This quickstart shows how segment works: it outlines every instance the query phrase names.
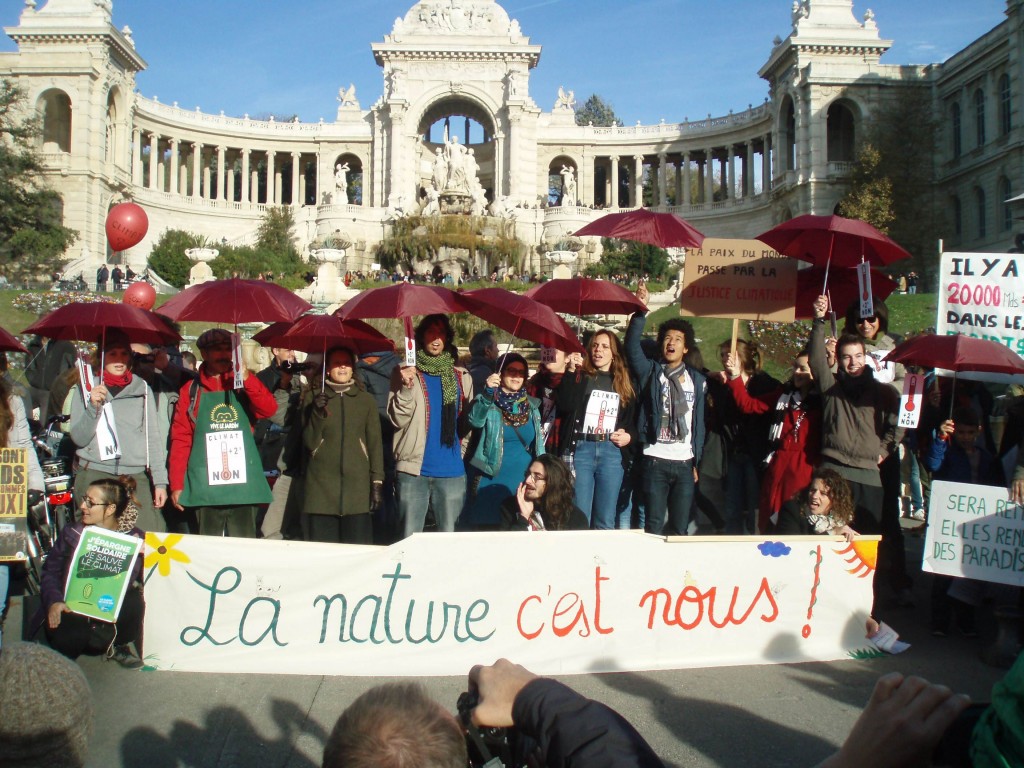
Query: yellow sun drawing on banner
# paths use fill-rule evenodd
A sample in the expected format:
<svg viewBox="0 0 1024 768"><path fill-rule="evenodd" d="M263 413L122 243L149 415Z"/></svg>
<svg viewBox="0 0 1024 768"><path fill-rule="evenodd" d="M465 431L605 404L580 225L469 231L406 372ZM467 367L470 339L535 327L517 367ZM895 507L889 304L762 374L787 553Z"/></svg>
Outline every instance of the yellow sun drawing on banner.
<svg viewBox="0 0 1024 768"><path fill-rule="evenodd" d="M878 540L860 540L851 541L845 548L835 551L838 555L842 556L852 567L846 570L859 578L864 578L873 573L877 565L877 558Z"/></svg>

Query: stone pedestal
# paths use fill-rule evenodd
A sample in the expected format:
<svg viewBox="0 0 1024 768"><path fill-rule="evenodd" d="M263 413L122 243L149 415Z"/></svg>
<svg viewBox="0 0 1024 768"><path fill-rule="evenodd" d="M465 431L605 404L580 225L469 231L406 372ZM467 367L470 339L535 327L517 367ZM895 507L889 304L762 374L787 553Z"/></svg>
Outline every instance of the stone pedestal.
<svg viewBox="0 0 1024 768"><path fill-rule="evenodd" d="M193 248L185 251L185 255L196 264L190 269L189 285L194 285L214 280L215 277L211 268L208 263L219 256L219 250L211 248Z"/></svg>
<svg viewBox="0 0 1024 768"><path fill-rule="evenodd" d="M317 278L313 284L298 293L312 303L335 303L341 299L345 291L345 287L342 275L342 267L346 257L346 249L325 248L311 251L312 257L321 263L317 271Z"/></svg>
<svg viewBox="0 0 1024 768"><path fill-rule="evenodd" d="M576 253L572 251L550 251L545 254L549 264L552 269L552 279L567 279L573 277L573 268L579 258Z"/></svg>

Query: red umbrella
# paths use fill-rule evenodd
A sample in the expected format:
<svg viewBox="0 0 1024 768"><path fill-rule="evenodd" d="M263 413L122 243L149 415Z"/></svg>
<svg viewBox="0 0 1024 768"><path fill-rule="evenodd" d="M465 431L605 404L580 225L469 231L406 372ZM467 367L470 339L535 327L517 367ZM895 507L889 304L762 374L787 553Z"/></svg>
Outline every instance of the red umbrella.
<svg viewBox="0 0 1024 768"><path fill-rule="evenodd" d="M443 287L422 285L402 282L385 287L365 290L349 300L333 314L343 319L396 318L408 319L417 315L444 314L469 311L469 305L460 294Z"/></svg>
<svg viewBox="0 0 1024 768"><path fill-rule="evenodd" d="M757 236L758 240L767 244L782 254L819 265L853 267L865 260L874 265L881 266L910 257L910 253L866 222L834 215L824 216L802 215L781 224Z"/></svg>
<svg viewBox="0 0 1024 768"><path fill-rule="evenodd" d="M580 316L586 314L631 314L637 311L646 311L647 307L628 290L612 282L582 277L568 279L557 279L546 282L527 291L524 295L551 308L555 311Z"/></svg>
<svg viewBox="0 0 1024 768"><path fill-rule="evenodd" d="M283 322L274 323L254 335L253 339L265 347L277 347L311 353L325 353L327 348L336 344L347 346L360 354L385 350L394 350L393 342L386 336L361 320L344 320L334 315L304 315L293 323Z"/></svg>
<svg viewBox="0 0 1024 768"><path fill-rule="evenodd" d="M816 266L799 270L797 274L796 319L807 319L813 317L813 302L821 293L826 271L824 267ZM832 270L828 286L829 296L833 306L838 308L840 313L845 312L845 308L858 299L859 285L856 270L845 268ZM897 284L885 274L872 269L870 275L873 297L884 300L897 288Z"/></svg>
<svg viewBox="0 0 1024 768"><path fill-rule="evenodd" d="M591 222L575 232L575 236L601 236L642 242L664 248L680 247L689 248L699 248L704 239L704 235L691 225L675 214L654 212L644 208L635 210L605 215Z"/></svg>
<svg viewBox="0 0 1024 768"><path fill-rule="evenodd" d="M261 322L292 321L304 313L312 309L311 305L290 291L273 282L233 278L207 282L188 287L159 307L160 313L176 321L200 320L234 325L247 322Z"/></svg>
<svg viewBox="0 0 1024 768"><path fill-rule="evenodd" d="M885 358L886 362L894 362L932 368L939 368L960 372L975 371L1008 374L1024 374L1024 359L1001 343L959 334L951 335L923 334L909 339L897 345Z"/></svg>
<svg viewBox="0 0 1024 768"><path fill-rule="evenodd" d="M572 328L549 307L523 295L498 287L467 291L462 295L473 302L470 312L497 327L507 331L514 336L568 352L583 352L583 348Z"/></svg>
<svg viewBox="0 0 1024 768"><path fill-rule="evenodd" d="M102 339L108 329L121 329L132 342L163 345L180 341L181 337L168 325L152 313L127 304L100 302L73 302L53 310L23 331L55 339L78 340L95 342Z"/></svg>
<svg viewBox="0 0 1024 768"><path fill-rule="evenodd" d="M7 352L7 351L27 353L28 350L22 345L18 339L4 329L0 328L0 351Z"/></svg>

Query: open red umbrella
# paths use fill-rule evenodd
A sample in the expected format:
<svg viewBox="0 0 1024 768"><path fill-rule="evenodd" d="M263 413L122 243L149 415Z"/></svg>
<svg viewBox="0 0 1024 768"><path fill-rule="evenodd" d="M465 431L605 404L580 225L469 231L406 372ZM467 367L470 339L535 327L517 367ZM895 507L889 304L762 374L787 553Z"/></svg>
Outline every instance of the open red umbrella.
<svg viewBox="0 0 1024 768"><path fill-rule="evenodd" d="M334 315L304 315L292 323L286 322L275 323L255 334L253 339L265 347L275 347L311 353L325 353L327 348L336 344L348 346L360 354L385 350L393 350L394 344L389 338L363 321L357 320L344 320Z"/></svg>
<svg viewBox="0 0 1024 768"><path fill-rule="evenodd" d="M796 319L807 319L813 317L813 302L820 295L825 278L825 268L821 266L814 266L797 271ZM841 268L832 270L828 285L828 290L831 303L842 314L851 303L858 300L859 284L856 269ZM897 283L883 273L872 269L870 275L873 297L885 300L897 287Z"/></svg>
<svg viewBox="0 0 1024 768"><path fill-rule="evenodd" d="M0 351L5 352L9 351L27 353L28 350L24 347L18 339L4 329L0 328Z"/></svg>
<svg viewBox="0 0 1024 768"><path fill-rule="evenodd" d="M568 352L583 352L583 348L571 327L549 307L528 297L497 287L467 291L462 296L473 301L469 312L508 332L514 336Z"/></svg>
<svg viewBox="0 0 1024 768"><path fill-rule="evenodd" d="M704 235L691 225L675 214L654 212L644 207L636 210L607 214L591 222L575 232L575 236L600 236L641 242L664 248L680 247L689 248L699 248L704 239Z"/></svg>
<svg viewBox="0 0 1024 768"><path fill-rule="evenodd" d="M1024 359L1001 343L960 334L952 335L922 334L906 340L899 344L886 355L885 362L894 362L931 368L938 368L961 372L971 371L1010 374L1024 374Z"/></svg>
<svg viewBox="0 0 1024 768"><path fill-rule="evenodd" d="M151 312L126 304L101 302L72 302L54 310L25 329L24 333L32 333L56 339L89 341L94 342L100 341L108 329L121 329L132 342L163 345L180 341L181 337L166 323Z"/></svg>
<svg viewBox="0 0 1024 768"><path fill-rule="evenodd" d="M262 322L291 321L312 309L311 305L292 292L273 282L233 278L206 282L189 287L160 306L160 313L176 321L198 320L235 325L247 322Z"/></svg>
<svg viewBox="0 0 1024 768"><path fill-rule="evenodd" d="M468 304L461 295L444 287L407 283L402 282L385 287L365 290L349 300L333 314L343 319L391 318L407 319L419 315L442 314L464 312L469 310Z"/></svg>
<svg viewBox="0 0 1024 768"><path fill-rule="evenodd" d="M869 224L860 220L846 218L836 215L802 215L789 220L763 233L756 238L782 254L818 265L848 267L854 267L862 261L867 261L876 266L882 266L911 257L907 251Z"/></svg>
<svg viewBox="0 0 1024 768"><path fill-rule="evenodd" d="M631 314L637 311L646 311L647 307L641 302L627 289L610 281L581 277L551 280L527 291L524 295L559 312L580 316L586 314Z"/></svg>

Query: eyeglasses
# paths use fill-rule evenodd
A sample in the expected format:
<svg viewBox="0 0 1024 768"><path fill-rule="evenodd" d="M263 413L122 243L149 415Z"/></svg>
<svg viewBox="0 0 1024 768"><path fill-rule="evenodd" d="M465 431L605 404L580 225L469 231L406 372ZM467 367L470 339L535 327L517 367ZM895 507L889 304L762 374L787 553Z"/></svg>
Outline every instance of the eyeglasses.
<svg viewBox="0 0 1024 768"><path fill-rule="evenodd" d="M84 497L82 503L86 505L91 508L99 506L107 506L110 502L96 502L88 497Z"/></svg>
<svg viewBox="0 0 1024 768"><path fill-rule="evenodd" d="M533 479L535 483L542 483L546 482L546 476L538 473L528 473L527 476Z"/></svg>
<svg viewBox="0 0 1024 768"><path fill-rule="evenodd" d="M858 324L869 323L873 324L877 322L877 316L873 315L867 317L861 318L857 322Z"/></svg>

